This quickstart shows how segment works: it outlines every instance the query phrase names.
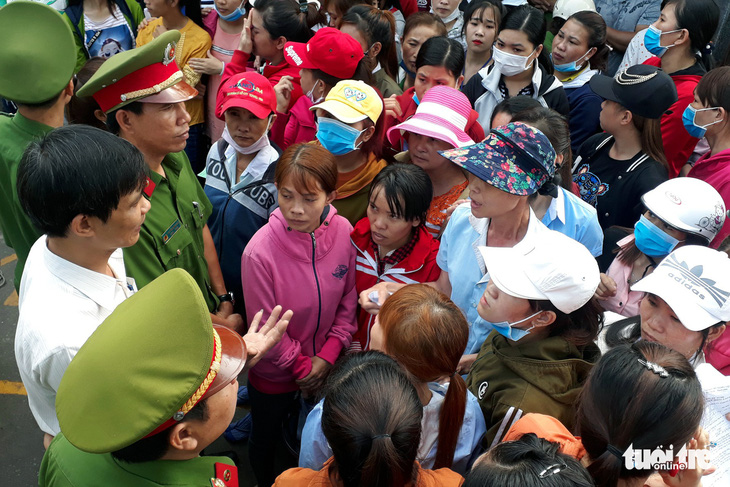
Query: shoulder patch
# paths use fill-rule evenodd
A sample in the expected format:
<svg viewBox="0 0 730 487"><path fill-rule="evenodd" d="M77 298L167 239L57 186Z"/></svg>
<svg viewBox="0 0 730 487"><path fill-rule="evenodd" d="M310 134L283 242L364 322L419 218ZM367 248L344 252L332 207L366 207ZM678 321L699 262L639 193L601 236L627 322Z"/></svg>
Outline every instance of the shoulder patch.
<svg viewBox="0 0 730 487"><path fill-rule="evenodd" d="M237 467L223 463L215 463L215 477L210 479L211 487L239 487Z"/></svg>

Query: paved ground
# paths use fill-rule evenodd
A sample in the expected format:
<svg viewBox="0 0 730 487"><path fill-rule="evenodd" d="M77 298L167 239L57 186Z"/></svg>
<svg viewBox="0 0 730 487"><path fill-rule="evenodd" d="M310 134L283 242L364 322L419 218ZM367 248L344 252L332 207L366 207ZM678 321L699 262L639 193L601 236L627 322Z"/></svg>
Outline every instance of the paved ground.
<svg viewBox="0 0 730 487"><path fill-rule="evenodd" d="M13 286L13 274L15 266L15 257L13 251L5 245L0 234L0 270L6 281L0 288L0 487L27 487L37 485L37 475L43 454L42 435L30 412L15 361L13 345L18 314L17 299ZM233 446L222 437L206 449L205 453L213 455L227 452L235 459L239 467L239 479L240 487L252 487L256 483L248 463L247 442ZM281 469L293 466L295 460L281 461ZM279 458L286 457L284 448L280 445ZM241 417L247 412L239 408L236 417Z"/></svg>

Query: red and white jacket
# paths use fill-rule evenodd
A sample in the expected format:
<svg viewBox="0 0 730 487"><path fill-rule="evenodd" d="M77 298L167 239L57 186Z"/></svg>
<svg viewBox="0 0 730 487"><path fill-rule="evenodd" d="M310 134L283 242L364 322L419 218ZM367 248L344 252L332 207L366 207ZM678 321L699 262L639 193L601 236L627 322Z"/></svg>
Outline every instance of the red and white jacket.
<svg viewBox="0 0 730 487"><path fill-rule="evenodd" d="M356 263L356 287L358 294L380 282L392 282L406 284L424 283L436 281L442 272L436 262L439 247L439 243L426 229L424 225L418 226L419 237L417 242L410 254L399 263L385 270L382 275L378 275L377 259L372 244L369 218L365 217L356 224L351 235L351 240L357 252ZM358 330L353 337L353 341L349 351L354 352L368 350L370 343L370 331L374 323L374 316L359 308L358 317Z"/></svg>

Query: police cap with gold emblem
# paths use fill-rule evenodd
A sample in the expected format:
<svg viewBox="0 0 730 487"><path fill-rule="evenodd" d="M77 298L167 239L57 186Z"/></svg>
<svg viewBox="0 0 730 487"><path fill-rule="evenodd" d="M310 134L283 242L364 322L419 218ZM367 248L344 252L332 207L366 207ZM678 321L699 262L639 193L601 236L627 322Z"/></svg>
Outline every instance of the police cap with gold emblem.
<svg viewBox="0 0 730 487"><path fill-rule="evenodd" d="M103 112L108 113L134 101L149 103L176 103L192 99L199 92L184 81L184 77L175 60L176 44L180 37L179 31L166 31L144 46L117 54L102 64L98 70L77 93L80 97L93 96Z"/></svg>
<svg viewBox="0 0 730 487"><path fill-rule="evenodd" d="M81 450L92 453L105 453L118 450L166 429L182 419L197 403L221 390L239 375L246 361L246 348L242 337L230 329L212 324L206 303L195 280L183 269L173 269L159 277L122 303L97 329L80 349L63 375L56 397L56 410L61 430L70 443Z"/></svg>
<svg viewBox="0 0 730 487"><path fill-rule="evenodd" d="M73 77L76 60L76 49L72 32L69 26L57 10L41 3L24 1L17 1L0 8L0 78L0 96L19 103L36 104L48 101L60 94Z"/></svg>

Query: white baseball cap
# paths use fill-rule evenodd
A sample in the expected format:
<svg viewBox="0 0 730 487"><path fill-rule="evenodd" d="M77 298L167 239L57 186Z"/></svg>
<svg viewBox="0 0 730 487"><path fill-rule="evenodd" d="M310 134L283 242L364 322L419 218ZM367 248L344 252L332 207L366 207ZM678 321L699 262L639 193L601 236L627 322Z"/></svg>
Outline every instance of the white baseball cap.
<svg viewBox="0 0 730 487"><path fill-rule="evenodd" d="M512 296L524 299L541 300L548 300L560 311L569 314L585 305L593 296L600 282L600 272L596 261L584 245L556 231L549 230L540 232L539 240L529 247L519 245L515 248L493 247L479 247L490 278L500 290Z"/></svg>
<svg viewBox="0 0 730 487"><path fill-rule="evenodd" d="M669 225L683 232L700 236L706 239L708 243L712 241L723 226L726 218L726 207L720 194L709 184L702 180L690 177L673 178L664 182L642 196L642 201L647 208L658 217Z"/></svg>
<svg viewBox="0 0 730 487"><path fill-rule="evenodd" d="M707 247L690 245L680 247L665 257L650 275L642 279L632 286L633 291L647 292L660 297L670 306L684 326L691 331L700 331L720 322L730 321L730 267L730 260L727 254Z"/></svg>
<svg viewBox="0 0 730 487"><path fill-rule="evenodd" d="M561 18L566 20L574 14L581 11L588 11L597 12L593 0L556 0L553 10L553 18Z"/></svg>

